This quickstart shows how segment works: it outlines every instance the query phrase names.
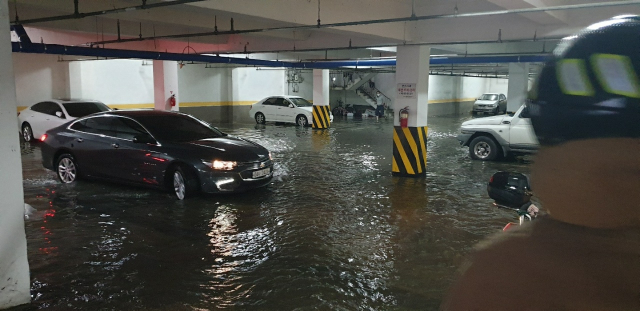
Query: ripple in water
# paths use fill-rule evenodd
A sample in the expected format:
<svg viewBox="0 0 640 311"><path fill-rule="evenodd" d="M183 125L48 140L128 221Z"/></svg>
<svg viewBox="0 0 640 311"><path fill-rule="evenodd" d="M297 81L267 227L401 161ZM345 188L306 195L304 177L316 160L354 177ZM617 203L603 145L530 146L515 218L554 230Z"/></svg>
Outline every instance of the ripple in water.
<svg viewBox="0 0 640 311"><path fill-rule="evenodd" d="M83 310L87 309L202 310L436 310L456 271L473 245L481 238L499 230L514 215L492 208L485 189L489 176L497 170L513 170L528 173L528 161L486 163L470 160L455 138L462 118L429 118L427 175L421 178L395 178L391 176L392 146L392 122L370 120L336 120L328 132L292 126L257 125L220 127L223 131L261 144L271 151L275 162L274 180L269 186L237 195L205 195L179 202L164 192L97 182L82 181L72 185L63 185L56 180L55 174L42 169L37 143L22 147L25 201L36 209L25 223L31 272L33 303L20 309Z"/></svg>

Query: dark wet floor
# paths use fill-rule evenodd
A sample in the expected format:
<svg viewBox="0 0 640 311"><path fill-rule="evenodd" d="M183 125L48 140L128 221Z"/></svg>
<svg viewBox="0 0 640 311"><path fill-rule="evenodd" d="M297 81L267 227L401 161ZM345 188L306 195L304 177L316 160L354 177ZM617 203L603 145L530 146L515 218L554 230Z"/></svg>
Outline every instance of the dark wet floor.
<svg viewBox="0 0 640 311"><path fill-rule="evenodd" d="M472 161L455 139L460 123L469 117L431 117L429 123L427 176L423 179L391 177L392 120L336 120L328 131L269 124L265 126L247 125L219 126L225 132L259 142L272 151L276 163L275 178L268 187L237 195L203 196L181 202L164 192L88 181L65 186L56 180L55 174L42 168L38 144L23 145L23 164L25 201L37 210L25 221L32 286L32 303L14 310L313 310L432 310L437 308L457 269L474 244L515 218L510 212L493 208L486 192L486 183L494 171L507 170L529 173L527 161L493 162Z"/></svg>

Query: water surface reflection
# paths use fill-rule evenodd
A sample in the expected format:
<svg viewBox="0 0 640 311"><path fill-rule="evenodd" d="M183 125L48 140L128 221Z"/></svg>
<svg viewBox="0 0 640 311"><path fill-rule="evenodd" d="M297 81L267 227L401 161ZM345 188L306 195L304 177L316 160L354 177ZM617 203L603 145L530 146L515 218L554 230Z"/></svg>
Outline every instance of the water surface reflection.
<svg viewBox="0 0 640 311"><path fill-rule="evenodd" d="M255 125L220 126L223 131L258 142L272 151L275 161L275 179L268 187L237 195L203 196L180 202L163 192L88 181L65 186L56 181L54 174L42 168L37 144L23 145L22 154L26 202L37 210L26 222L33 297L32 304L15 309L208 310L224 309L245 310L423 310L436 309L457 268L474 243L484 236L497 231L513 216L509 213L492 208L485 187L488 177L497 170L512 170L528 173L528 163L522 161L490 163L471 161L455 139L461 118L431 118L429 127L427 176L415 180L391 177L392 125L388 120L336 121L327 132L293 126Z"/></svg>

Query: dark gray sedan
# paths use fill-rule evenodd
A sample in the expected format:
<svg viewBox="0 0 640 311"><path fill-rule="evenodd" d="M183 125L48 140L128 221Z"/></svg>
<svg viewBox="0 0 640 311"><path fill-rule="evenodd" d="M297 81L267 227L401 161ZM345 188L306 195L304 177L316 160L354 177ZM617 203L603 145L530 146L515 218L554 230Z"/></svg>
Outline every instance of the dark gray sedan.
<svg viewBox="0 0 640 311"><path fill-rule="evenodd" d="M62 183L70 183L81 177L93 178L129 184L149 186L173 191L178 199L183 199L199 192L211 193L238 192L267 185L273 177L273 166L270 153L267 149L253 142L228 135L200 120L183 113L149 110L123 110L95 114L78 119L48 131L41 137L43 166L56 172Z"/></svg>

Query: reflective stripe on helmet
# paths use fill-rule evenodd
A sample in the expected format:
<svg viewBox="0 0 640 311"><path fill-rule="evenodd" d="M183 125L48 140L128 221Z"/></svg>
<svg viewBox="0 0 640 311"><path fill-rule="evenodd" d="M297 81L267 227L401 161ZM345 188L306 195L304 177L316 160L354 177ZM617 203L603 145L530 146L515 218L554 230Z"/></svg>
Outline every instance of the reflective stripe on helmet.
<svg viewBox="0 0 640 311"><path fill-rule="evenodd" d="M638 79L628 56L611 54L593 54L590 59L593 69L601 85L606 92L635 98L640 98L640 88L638 83Z"/></svg>
<svg viewBox="0 0 640 311"><path fill-rule="evenodd" d="M585 60L581 59L563 59L558 61L556 69L556 73L559 85L562 90L562 92L568 95L585 96L594 96L594 90L586 72Z"/></svg>

